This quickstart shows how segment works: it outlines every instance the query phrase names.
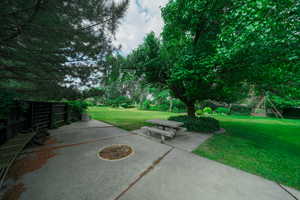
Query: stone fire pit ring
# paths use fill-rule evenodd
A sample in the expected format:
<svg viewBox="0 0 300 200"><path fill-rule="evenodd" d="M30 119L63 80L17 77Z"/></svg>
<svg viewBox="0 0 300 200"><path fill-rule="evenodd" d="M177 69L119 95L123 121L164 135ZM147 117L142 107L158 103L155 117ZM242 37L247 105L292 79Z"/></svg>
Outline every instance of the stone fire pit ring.
<svg viewBox="0 0 300 200"><path fill-rule="evenodd" d="M132 147L128 145L124 144L111 144L113 145L106 146L102 148L97 152L97 156L102 160L109 161L118 161L123 160L128 158L135 153Z"/></svg>

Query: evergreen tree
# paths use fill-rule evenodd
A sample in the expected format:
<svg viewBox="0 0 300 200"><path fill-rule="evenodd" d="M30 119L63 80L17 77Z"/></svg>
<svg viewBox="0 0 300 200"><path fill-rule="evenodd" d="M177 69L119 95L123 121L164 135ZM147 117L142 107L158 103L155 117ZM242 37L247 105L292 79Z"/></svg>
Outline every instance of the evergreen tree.
<svg viewBox="0 0 300 200"><path fill-rule="evenodd" d="M105 58L112 53L115 49L112 44L113 37L121 18L123 17L128 5L128 0L125 0L117 5L114 1L100 0L87 0L83 1L77 0L17 0L13 1L7 0L3 0L0 4L1 13L0 18L0 89L7 89L40 97L56 96L58 90L63 90L75 88L79 86L91 84L98 76L101 66L105 64ZM62 96L67 93L63 92Z"/></svg>

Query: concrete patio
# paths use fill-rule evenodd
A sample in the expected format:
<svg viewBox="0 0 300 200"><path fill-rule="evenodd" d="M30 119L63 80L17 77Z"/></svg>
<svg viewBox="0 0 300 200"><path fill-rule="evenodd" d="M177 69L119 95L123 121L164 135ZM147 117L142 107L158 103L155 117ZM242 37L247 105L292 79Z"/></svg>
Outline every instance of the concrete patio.
<svg viewBox="0 0 300 200"><path fill-rule="evenodd" d="M18 199L27 200L116 200L193 200L199 199L208 200L229 200L240 199L251 200L255 199L264 200L291 200L300 199L300 192L290 188L285 188L276 183L267 180L190 153L192 149L209 137L209 135L201 135L194 133L182 136L177 140L169 141L164 145L154 139L129 132L98 121L92 120L88 122L79 122L51 131L51 142L46 146L29 150L19 159L27 159L27 162L42 158L38 154L42 152L51 154L44 164L31 171L20 176L14 184L8 185L8 189L18 184L23 184L23 189ZM112 144L127 144L134 148L134 153L126 159L118 161L106 161L98 158L97 153L99 149Z"/></svg>
<svg viewBox="0 0 300 200"><path fill-rule="evenodd" d="M181 132L177 133L176 137L172 139L167 139L164 144L165 144L172 147L186 151L191 152L208 139L212 136L212 134L206 133L201 133L201 134L194 132L190 132L184 131L186 132ZM152 134L150 137L148 134L147 135L143 129L137 129L139 130L134 130L133 133L154 141L160 143L161 141L160 136L158 135Z"/></svg>

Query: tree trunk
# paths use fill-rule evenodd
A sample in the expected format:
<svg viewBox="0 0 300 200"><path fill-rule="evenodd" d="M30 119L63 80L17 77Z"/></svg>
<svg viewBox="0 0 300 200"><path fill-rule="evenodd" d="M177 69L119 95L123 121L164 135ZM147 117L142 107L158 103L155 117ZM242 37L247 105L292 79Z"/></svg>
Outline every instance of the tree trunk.
<svg viewBox="0 0 300 200"><path fill-rule="evenodd" d="M173 98L170 98L169 111L170 112L172 112L173 104Z"/></svg>
<svg viewBox="0 0 300 200"><path fill-rule="evenodd" d="M187 106L188 116L193 117L195 117L195 107L194 103L191 103L187 104Z"/></svg>

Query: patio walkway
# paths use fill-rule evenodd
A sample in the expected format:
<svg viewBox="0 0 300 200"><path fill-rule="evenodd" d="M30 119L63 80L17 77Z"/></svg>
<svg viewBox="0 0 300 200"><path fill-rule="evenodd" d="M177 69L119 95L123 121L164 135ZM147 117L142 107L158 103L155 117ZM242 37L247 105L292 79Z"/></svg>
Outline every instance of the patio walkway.
<svg viewBox="0 0 300 200"><path fill-rule="evenodd" d="M195 149L201 144L211 137L214 134L198 133L194 132L190 132L184 131L186 132L178 133L177 133L176 137L171 139L167 139L165 142L165 144L175 148L178 149L184 150L190 152L191 152ZM147 138L148 139L155 141L159 143L161 142L161 139L159 135L152 134L151 136L147 135L143 129L139 129L137 130L131 131L136 134Z"/></svg>
<svg viewBox="0 0 300 200"><path fill-rule="evenodd" d="M12 170L17 172L15 185L9 185L8 193L13 191L22 200L119 200L200 200L233 200L237 199L250 200L256 199L263 200L294 200L300 197L300 192L287 188L289 192L275 183L256 176L195 155L183 149L160 143L104 123L93 120L89 122L79 122L51 131L52 138L47 145L36 149L30 149L21 157ZM97 151L101 148L113 144L126 144L132 146L135 153L126 159L118 161L106 161L98 158Z"/></svg>

